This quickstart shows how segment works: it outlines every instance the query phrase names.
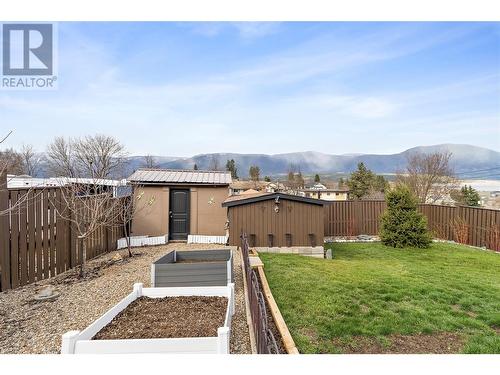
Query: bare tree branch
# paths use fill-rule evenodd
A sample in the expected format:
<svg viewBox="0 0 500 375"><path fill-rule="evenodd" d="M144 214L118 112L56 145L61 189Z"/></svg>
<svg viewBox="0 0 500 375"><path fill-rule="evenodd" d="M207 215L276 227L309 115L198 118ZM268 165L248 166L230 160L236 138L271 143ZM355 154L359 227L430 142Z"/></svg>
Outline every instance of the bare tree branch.
<svg viewBox="0 0 500 375"><path fill-rule="evenodd" d="M156 162L156 158L153 156L148 154L144 156L143 164L144 168L148 168L151 169L155 168L159 168L159 164Z"/></svg>
<svg viewBox="0 0 500 375"><path fill-rule="evenodd" d="M23 145L20 154L22 158L23 162L23 173L36 178L39 168L40 164L40 157L36 153L32 145Z"/></svg>
<svg viewBox="0 0 500 375"><path fill-rule="evenodd" d="M453 169L450 165L450 161L452 156L451 152L437 152L429 154L425 154L418 152L408 155L407 160L407 165L405 170L397 173L397 181L408 186L412 192L416 195L421 203L435 203L447 197L452 190L456 188L457 184Z"/></svg>

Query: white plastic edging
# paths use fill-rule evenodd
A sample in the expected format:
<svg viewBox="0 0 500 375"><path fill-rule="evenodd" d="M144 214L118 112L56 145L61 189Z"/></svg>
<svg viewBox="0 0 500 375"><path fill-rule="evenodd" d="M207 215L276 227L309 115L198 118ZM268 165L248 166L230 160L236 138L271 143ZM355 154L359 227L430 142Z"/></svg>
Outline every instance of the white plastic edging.
<svg viewBox="0 0 500 375"><path fill-rule="evenodd" d="M187 243L210 244L221 244L225 245L227 243L228 237L229 236L225 236L203 235L188 235Z"/></svg>
<svg viewBox="0 0 500 375"><path fill-rule="evenodd" d="M189 353L193 354L210 353L228 354L231 323L231 318L235 311L234 290L234 283L223 287L187 287L143 288L143 283L136 283L132 292L95 321L83 331L70 331L62 335L61 354L68 354L91 353L95 354L132 353ZM228 303L224 326L218 328L218 335L214 337L190 338L135 339L117 340L92 340L93 336L103 328L133 301L141 296L156 298L175 296L216 296L228 298Z"/></svg>
<svg viewBox="0 0 500 375"><path fill-rule="evenodd" d="M168 235L164 235L160 236L153 237L145 236L135 236L129 237L130 241L130 246L133 247L152 246L166 244L168 243ZM117 250L127 248L127 238L121 238L117 240Z"/></svg>
<svg viewBox="0 0 500 375"><path fill-rule="evenodd" d="M226 264L227 268L227 284L230 284L232 281L232 275L233 269L232 264L233 266L233 252L234 251L230 250L230 257Z"/></svg>

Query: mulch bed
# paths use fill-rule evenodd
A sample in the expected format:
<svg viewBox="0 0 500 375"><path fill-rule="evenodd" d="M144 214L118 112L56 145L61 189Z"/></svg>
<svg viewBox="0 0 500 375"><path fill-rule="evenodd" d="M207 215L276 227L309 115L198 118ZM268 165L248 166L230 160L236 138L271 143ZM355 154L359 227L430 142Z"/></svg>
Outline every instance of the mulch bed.
<svg viewBox="0 0 500 375"><path fill-rule="evenodd" d="M210 297L190 296L188 297L175 297L157 298L141 297L134 301L122 311L106 326L93 337L94 340L119 339L175 338L188 337L217 337L217 329L223 326L228 302L226 297Z"/></svg>

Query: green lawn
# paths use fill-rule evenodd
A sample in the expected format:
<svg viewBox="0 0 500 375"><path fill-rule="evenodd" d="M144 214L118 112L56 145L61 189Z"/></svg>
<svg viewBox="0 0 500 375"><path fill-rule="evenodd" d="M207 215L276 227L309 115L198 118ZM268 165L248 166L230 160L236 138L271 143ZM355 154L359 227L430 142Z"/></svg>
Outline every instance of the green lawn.
<svg viewBox="0 0 500 375"><path fill-rule="evenodd" d="M339 243L329 245L333 252L333 260L314 259L302 256L261 253L270 287L300 352L315 353L370 352L370 348L376 347L386 352L438 352L441 347L450 347L446 352L483 353L500 353L500 254L451 244L435 243L428 249L393 249L378 243Z"/></svg>

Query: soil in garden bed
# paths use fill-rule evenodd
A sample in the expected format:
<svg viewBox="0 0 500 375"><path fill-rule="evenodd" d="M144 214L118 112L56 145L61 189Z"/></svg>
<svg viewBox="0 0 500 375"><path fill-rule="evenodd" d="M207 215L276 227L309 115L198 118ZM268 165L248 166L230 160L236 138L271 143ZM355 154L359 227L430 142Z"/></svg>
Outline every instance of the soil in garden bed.
<svg viewBox="0 0 500 375"><path fill-rule="evenodd" d="M227 297L212 297L190 296L188 297L175 297L157 298L141 297L134 301L121 312L106 326L93 337L94 340L119 339L135 339L187 337L217 337L217 329L223 326L228 303Z"/></svg>

